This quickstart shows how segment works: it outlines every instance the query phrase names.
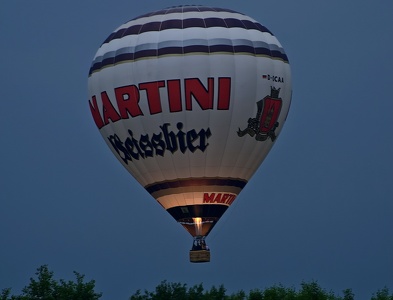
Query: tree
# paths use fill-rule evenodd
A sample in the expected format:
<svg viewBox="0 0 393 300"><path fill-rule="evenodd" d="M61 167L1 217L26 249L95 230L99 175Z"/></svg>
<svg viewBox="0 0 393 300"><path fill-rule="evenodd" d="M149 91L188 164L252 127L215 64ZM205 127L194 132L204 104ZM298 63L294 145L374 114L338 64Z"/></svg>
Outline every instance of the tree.
<svg viewBox="0 0 393 300"><path fill-rule="evenodd" d="M301 300L341 300L341 298L334 295L333 292L328 292L321 288L317 282L313 281L309 283L303 282L301 284L301 290L300 290L296 299Z"/></svg>
<svg viewBox="0 0 393 300"><path fill-rule="evenodd" d="M37 274L38 280L30 277L30 284L22 289L23 294L20 297L21 300L39 299L55 300L55 290L57 286L56 282L53 278L53 272L49 271L47 265L43 265L37 269L36 276Z"/></svg>
<svg viewBox="0 0 393 300"><path fill-rule="evenodd" d="M8 300L13 299L8 297L10 297L11 289L9 288L5 288L7 289L2 289L0 296L0 300Z"/></svg>
<svg viewBox="0 0 393 300"><path fill-rule="evenodd" d="M193 287L189 288L188 293L188 300L196 300L203 299L204 296L203 295L204 288L203 288L202 284L198 284L200 285L194 285Z"/></svg>
<svg viewBox="0 0 393 300"><path fill-rule="evenodd" d="M205 299L218 300L224 300L226 295L226 290L224 286L222 285L220 285L218 289L214 286L209 290L211 291L206 291L205 295Z"/></svg>
<svg viewBox="0 0 393 300"><path fill-rule="evenodd" d="M343 300L352 300L356 299L354 297L354 292L353 294L352 289L345 289L344 291L343 289L343 293L344 295Z"/></svg>
<svg viewBox="0 0 393 300"><path fill-rule="evenodd" d="M66 281L62 279L58 282L53 278L53 272L49 270L47 265L43 265L37 269L36 273L37 279L30 278L30 283L22 289L22 294L18 296L10 296L11 290L9 289L3 289L0 300L36 300L40 299L47 300L98 300L103 294L94 292L95 285L95 281L84 282L84 276L77 272L74 272L76 278L76 282L72 281Z"/></svg>
<svg viewBox="0 0 393 300"><path fill-rule="evenodd" d="M280 283L280 285L276 285L266 289L263 292L263 300L293 300L297 299L295 290L291 288L287 288L283 287Z"/></svg>
<svg viewBox="0 0 393 300"><path fill-rule="evenodd" d="M371 300L393 300L393 293L391 294L389 293L389 289L386 287L385 286L382 290L378 290L372 297Z"/></svg>

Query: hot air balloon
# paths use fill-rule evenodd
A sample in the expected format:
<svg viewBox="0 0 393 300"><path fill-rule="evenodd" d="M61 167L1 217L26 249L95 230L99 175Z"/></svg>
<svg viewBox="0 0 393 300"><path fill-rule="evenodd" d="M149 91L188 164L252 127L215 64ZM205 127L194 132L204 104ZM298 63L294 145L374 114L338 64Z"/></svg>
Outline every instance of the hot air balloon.
<svg viewBox="0 0 393 300"><path fill-rule="evenodd" d="M245 186L267 155L282 130L290 106L292 90L290 68L287 56L278 40L267 28L248 16L228 9L191 5L166 8L137 17L117 28L103 43L94 57L88 76L89 105L94 121L106 143L120 162L129 172L170 215L193 236L193 245L190 251L190 262L210 262L210 254L205 239Z"/></svg>

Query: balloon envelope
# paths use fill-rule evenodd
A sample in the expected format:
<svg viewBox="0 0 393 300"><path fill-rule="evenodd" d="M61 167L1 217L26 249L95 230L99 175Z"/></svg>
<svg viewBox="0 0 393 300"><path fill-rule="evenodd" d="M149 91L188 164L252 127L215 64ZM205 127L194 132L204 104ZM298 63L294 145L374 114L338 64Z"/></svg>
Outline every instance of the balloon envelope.
<svg viewBox="0 0 393 300"><path fill-rule="evenodd" d="M291 96L291 77L288 59L280 43L269 30L250 17L230 10L200 6L179 6L153 12L136 18L120 26L104 41L94 58L89 73L89 104L93 118L105 141L116 157L132 175L158 202L163 208L193 236L206 236L242 190L264 159L273 145L283 126L290 106Z"/></svg>

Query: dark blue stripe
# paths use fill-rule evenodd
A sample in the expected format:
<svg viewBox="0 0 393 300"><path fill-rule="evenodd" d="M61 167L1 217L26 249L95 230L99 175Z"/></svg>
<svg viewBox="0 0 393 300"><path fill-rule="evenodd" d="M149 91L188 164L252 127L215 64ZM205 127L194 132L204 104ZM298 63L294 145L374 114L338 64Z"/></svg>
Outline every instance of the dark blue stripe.
<svg viewBox="0 0 393 300"><path fill-rule="evenodd" d="M263 32L267 32L273 35L267 28L258 23L245 20L241 20L233 18L227 18L223 19L219 18L208 18L204 19L200 18L191 18L182 20L176 19L168 20L161 22L152 22L146 23L142 25L133 25L128 28L123 28L113 33L105 40L103 44L107 43L115 39L118 39L130 35L135 35L147 32L161 31L171 29L201 28L221 27L222 28L242 28L248 30L254 29Z"/></svg>
<svg viewBox="0 0 393 300"><path fill-rule="evenodd" d="M237 187L242 189L247 183L247 181L243 180L224 178L193 178L189 179L185 179L176 181L170 181L162 182L150 185L145 187L145 188L149 193L153 193L162 190L173 188L185 187L198 186L211 186L215 185L220 186L228 186Z"/></svg>
<svg viewBox="0 0 393 300"><path fill-rule="evenodd" d="M103 62L101 64L105 66L106 65L113 65L115 60L115 58L113 57L109 57L111 58L107 58L101 61Z"/></svg>
<svg viewBox="0 0 393 300"><path fill-rule="evenodd" d="M183 22L183 27L182 29L195 27L196 28L206 28L205 25L204 19L196 18L190 18L188 19L184 19Z"/></svg>
<svg viewBox="0 0 393 300"><path fill-rule="evenodd" d="M162 22L161 24L160 31L170 29L182 29L182 20L174 19L172 20L167 20Z"/></svg>
<svg viewBox="0 0 393 300"><path fill-rule="evenodd" d="M144 50L138 51L134 53L134 59L137 59L151 57L157 57L157 50L155 49L152 49L148 50Z"/></svg>
<svg viewBox="0 0 393 300"><path fill-rule="evenodd" d="M164 55L177 54L183 54L183 48L179 47L166 47L164 48L160 48L158 51L158 56Z"/></svg>
<svg viewBox="0 0 393 300"><path fill-rule="evenodd" d="M255 48L251 46L243 45L238 45L234 46L228 45L214 45L210 46L202 45L191 45L193 46L177 47L167 47L158 49L151 49L138 51L134 53L128 53L120 54L112 58L108 58L94 64L90 67L89 75L102 68L108 66L125 61L131 61L136 59L158 57L165 55L176 55L196 53L204 53L209 54L218 52L231 54L238 53L248 53L252 55L263 55L289 62L286 54L279 51L273 50L273 51L268 48L257 47Z"/></svg>
<svg viewBox="0 0 393 300"><path fill-rule="evenodd" d="M125 35L135 35L139 34L140 31L143 25L137 25L130 27L125 30Z"/></svg>
<svg viewBox="0 0 393 300"><path fill-rule="evenodd" d="M205 45L191 45L193 46L188 46L184 47L184 52L185 54L196 53L209 53L209 47Z"/></svg>
<svg viewBox="0 0 393 300"><path fill-rule="evenodd" d="M133 60L135 59L134 54L135 53L123 53L125 54L121 54L115 57L114 63L118 63L124 61L128 61Z"/></svg>
<svg viewBox="0 0 393 300"><path fill-rule="evenodd" d="M239 46L234 46L235 53L248 53L255 54L255 48L250 46L242 45L237 45ZM268 49L267 50L270 52Z"/></svg>
<svg viewBox="0 0 393 300"><path fill-rule="evenodd" d="M224 19L218 18L205 18L207 19L202 19L206 25L206 28L215 27L227 27L226 22Z"/></svg>
<svg viewBox="0 0 393 300"><path fill-rule="evenodd" d="M209 49L209 53L223 52L228 53L234 53L236 52L233 46L229 45L215 45L208 47Z"/></svg>
<svg viewBox="0 0 393 300"><path fill-rule="evenodd" d="M262 55L271 56L273 58L280 58L287 62L289 60L286 57L285 53L285 59L283 58L281 53L278 53L281 55L277 55L277 53L274 52L267 48L266 48L258 47L260 48L255 48L255 54L258 55ZM272 55L275 53L276 55L277 56Z"/></svg>
<svg viewBox="0 0 393 300"><path fill-rule="evenodd" d="M162 22L149 22L151 23L147 23L143 24L141 28L139 33L149 32L156 31L160 31L160 26Z"/></svg>
<svg viewBox="0 0 393 300"><path fill-rule="evenodd" d="M277 58L279 58L283 60L288 62L288 58L286 54L284 53L279 52L279 51L274 50L272 51L271 52L271 56Z"/></svg>

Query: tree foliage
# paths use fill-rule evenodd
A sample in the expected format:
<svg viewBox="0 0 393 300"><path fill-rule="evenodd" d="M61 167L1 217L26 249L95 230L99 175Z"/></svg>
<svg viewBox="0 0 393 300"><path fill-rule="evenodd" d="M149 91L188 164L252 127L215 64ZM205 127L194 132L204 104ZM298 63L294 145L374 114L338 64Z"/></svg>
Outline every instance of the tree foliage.
<svg viewBox="0 0 393 300"><path fill-rule="evenodd" d="M371 300L393 300L393 293L391 294L390 295L389 291L387 287L385 287L381 290L379 290L372 296Z"/></svg>
<svg viewBox="0 0 393 300"><path fill-rule="evenodd" d="M328 291L322 288L316 281L306 282L302 282L299 290L293 288L287 288L280 284L269 287L263 290L259 289L253 289L248 294L242 291L228 295L225 288L222 284L218 287L213 286L209 290L205 290L202 284L192 286L188 288L186 284L174 283L170 283L163 281L151 292L146 290L142 293L140 289L130 297L130 300L164 300L168 299L183 300L271 300L354 300L355 296L351 289L346 289L342 291L342 295L335 295L332 291ZM371 300L393 300L393 294L390 294L386 287L372 296Z"/></svg>
<svg viewBox="0 0 393 300"><path fill-rule="evenodd" d="M53 272L49 270L47 265L43 265L37 269L36 273L37 279L30 278L30 283L22 289L22 295L11 295L11 289L9 288L3 289L0 295L0 300L79 300L98 300L103 294L94 292L95 285L95 281L84 282L84 275L74 271L76 277L76 281L66 281L62 279L56 281L53 277Z"/></svg>
<svg viewBox="0 0 393 300"><path fill-rule="evenodd" d="M205 290L202 283L189 287L185 284L163 281L152 291L144 290L144 292L138 290L128 299L133 300L242 300L355 300L355 295L351 289L347 289L343 290L341 295L337 295L330 291L323 289L316 281L306 282L302 282L298 291L293 287L288 288L280 284L271 286L264 289L253 289L248 294L242 290L234 293L228 294L226 289L223 285L215 286ZM22 289L22 294L18 295L11 295L11 288L4 288L0 293L0 300L97 300L101 298L102 293L95 293L95 280L84 282L84 275L74 271L76 281L55 280L53 272L49 270L47 265L43 265L36 270L36 278L30 278L29 284ZM393 300L393 293L389 293L389 288L385 287L373 294L370 300Z"/></svg>

